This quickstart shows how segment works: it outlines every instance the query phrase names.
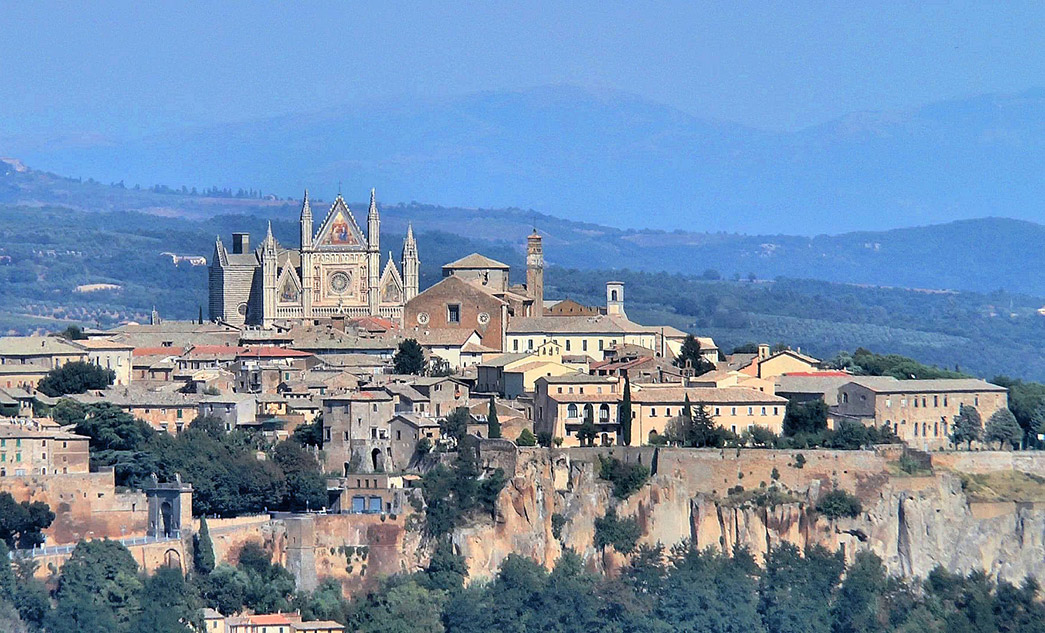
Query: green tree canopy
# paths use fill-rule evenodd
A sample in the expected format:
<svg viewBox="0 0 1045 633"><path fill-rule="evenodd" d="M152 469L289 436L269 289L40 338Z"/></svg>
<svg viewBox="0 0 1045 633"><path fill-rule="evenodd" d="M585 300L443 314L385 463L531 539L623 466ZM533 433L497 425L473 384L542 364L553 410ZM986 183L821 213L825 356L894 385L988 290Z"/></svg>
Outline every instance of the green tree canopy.
<svg viewBox="0 0 1045 633"><path fill-rule="evenodd" d="M701 353L701 349L699 341L694 335L688 334L685 338L679 353L674 360L674 365L680 368L691 367L694 371L694 375L701 375L714 369L714 364L706 359Z"/></svg>
<svg viewBox="0 0 1045 633"><path fill-rule="evenodd" d="M987 420L984 430L984 440L989 443L998 442L1000 449L1006 445L1017 448L1023 435L1023 431L1009 407L1003 407L992 414Z"/></svg>
<svg viewBox="0 0 1045 633"><path fill-rule="evenodd" d="M498 420L496 406L495 397L490 397L487 421L488 427L488 438L493 439L497 439L501 438L501 426Z"/></svg>
<svg viewBox="0 0 1045 633"><path fill-rule="evenodd" d="M956 445L962 442L966 443L968 448L971 450L971 442L980 440L983 430L982 419L977 409L973 406L962 404L958 415L954 416L954 421L952 427L952 440Z"/></svg>
<svg viewBox="0 0 1045 633"><path fill-rule="evenodd" d="M115 381L115 372L83 361L74 361L50 370L44 378L39 381L37 389L46 395L54 397L70 394L79 394L94 389L105 389Z"/></svg>
<svg viewBox="0 0 1045 633"><path fill-rule="evenodd" d="M393 358L394 373L404 375L420 375L424 374L426 366L424 351L421 345L414 339L406 339L399 344L397 351Z"/></svg>

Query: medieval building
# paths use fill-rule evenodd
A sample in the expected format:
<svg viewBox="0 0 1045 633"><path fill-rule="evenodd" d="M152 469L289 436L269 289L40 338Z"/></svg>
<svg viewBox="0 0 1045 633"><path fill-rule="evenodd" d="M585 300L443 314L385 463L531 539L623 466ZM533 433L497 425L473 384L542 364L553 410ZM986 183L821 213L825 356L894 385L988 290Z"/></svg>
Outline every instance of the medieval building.
<svg viewBox="0 0 1045 633"><path fill-rule="evenodd" d="M234 233L231 253L217 238L209 275L209 310L211 320L236 325L272 326L277 320L297 320L336 317L380 316L399 322L406 302L418 294L419 266L417 247L411 227L407 234L402 250L399 269L393 261L391 252L383 267L380 246L380 218L372 189L365 237L342 196L338 195L317 232L313 232L313 218L306 191L300 216L300 242L298 248L285 248L276 241L269 227L266 237L257 249L251 250L249 233Z"/></svg>

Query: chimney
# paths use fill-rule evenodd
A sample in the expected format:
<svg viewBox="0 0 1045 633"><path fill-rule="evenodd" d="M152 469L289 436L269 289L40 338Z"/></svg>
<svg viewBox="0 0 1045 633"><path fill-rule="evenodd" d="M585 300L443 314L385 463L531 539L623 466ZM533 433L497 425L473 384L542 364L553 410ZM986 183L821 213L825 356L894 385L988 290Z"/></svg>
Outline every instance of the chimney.
<svg viewBox="0 0 1045 633"><path fill-rule="evenodd" d="M249 233L242 232L233 233L233 254L243 254L249 252L250 240Z"/></svg>

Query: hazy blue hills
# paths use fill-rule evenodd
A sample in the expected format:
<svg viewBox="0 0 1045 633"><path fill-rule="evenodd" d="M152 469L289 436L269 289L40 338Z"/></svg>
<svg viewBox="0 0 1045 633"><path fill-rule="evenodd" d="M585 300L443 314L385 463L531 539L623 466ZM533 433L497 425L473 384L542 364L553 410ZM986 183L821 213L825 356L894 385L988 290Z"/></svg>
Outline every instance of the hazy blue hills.
<svg viewBox="0 0 1045 633"><path fill-rule="evenodd" d="M814 237L620 229L572 221L520 209L449 208L416 203L383 206L383 228L390 234L403 234L409 221L420 231L463 236L480 248L522 253L524 239L536 223L544 237L548 264L581 269L620 269L700 275L711 268L725 278L757 276L761 280L780 276L817 279L835 282L931 289L946 289L990 292L999 289L1045 296L1045 226L1022 220L987 218L876 232L858 232ZM87 212L131 211L201 220L218 216L253 216L291 223L296 221L300 203L296 200L214 197L135 189L73 179L31 169L17 169L0 162L0 205L60 205ZM400 246L389 239L382 249L397 251ZM327 203L316 200L313 208L319 214ZM362 202L351 205L359 212L366 208ZM205 246L199 255L210 256ZM233 229L235 221L224 222Z"/></svg>
<svg viewBox="0 0 1045 633"><path fill-rule="evenodd" d="M9 136L7 150L35 166L59 173L139 184L253 186L285 196L298 194L307 186L329 198L340 180L346 192L358 196L375 185L386 202L420 200L449 206L524 207L562 218L625 227L813 235L861 229L875 230L990 216L1042 220L1045 191L1040 167L1045 161L1045 91L981 96L933 104L912 111L855 114L830 123L790 133L771 133L722 122L707 121L625 93L557 86L514 92L482 93L439 100L353 103L308 114L201 129L176 131L144 139L77 138L76 142L31 143Z"/></svg>

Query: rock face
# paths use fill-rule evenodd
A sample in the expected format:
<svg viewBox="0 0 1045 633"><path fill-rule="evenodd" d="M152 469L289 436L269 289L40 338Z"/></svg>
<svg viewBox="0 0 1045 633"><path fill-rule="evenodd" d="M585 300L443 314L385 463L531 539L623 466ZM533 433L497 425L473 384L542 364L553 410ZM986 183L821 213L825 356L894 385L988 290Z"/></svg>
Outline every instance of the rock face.
<svg viewBox="0 0 1045 633"><path fill-rule="evenodd" d="M624 501L613 498L609 484L598 479L595 451L522 449L513 477L500 496L496 520L455 530L452 541L468 563L471 580L492 577L506 556L517 552L550 567L566 546L578 552L591 568L613 574L627 559L614 551L600 552L594 548L594 521L615 507L619 516L635 516L643 533L639 543L672 545L687 539L699 547L731 548L742 544L760 559L769 548L788 541L800 547L818 544L833 550L842 548L847 558L866 548L879 555L893 574L923 577L937 565L960 572L982 569L1001 578L1017 581L1028 575L1045 576L1045 507L1029 503L972 503L963 492L960 477L947 471L924 477L898 477L888 474L888 455L874 452L803 451L803 460L796 460L797 451L752 451L613 449L614 454L625 461L642 461L656 472L645 487ZM856 518L831 521L814 512L817 497L830 488L842 488L859 496L865 510ZM763 507L726 496L726 490L741 483L751 489L775 486L787 491L789 502ZM554 536L552 516L558 514L565 519L559 539ZM1033 467L1045 468L1045 456Z"/></svg>

